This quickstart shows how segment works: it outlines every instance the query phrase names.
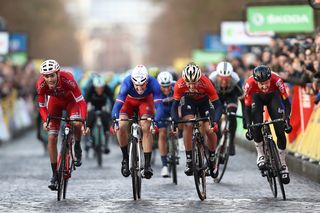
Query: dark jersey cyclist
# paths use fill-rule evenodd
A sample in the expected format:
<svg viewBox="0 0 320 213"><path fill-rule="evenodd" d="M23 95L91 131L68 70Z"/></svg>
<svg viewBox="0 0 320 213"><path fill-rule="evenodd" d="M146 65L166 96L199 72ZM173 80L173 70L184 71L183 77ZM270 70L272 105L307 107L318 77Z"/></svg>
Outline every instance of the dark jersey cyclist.
<svg viewBox="0 0 320 213"><path fill-rule="evenodd" d="M228 62L222 61L217 66L216 71L212 72L209 77L214 85L225 112L231 112L236 113L238 106L238 99L243 97L243 92L239 76L233 69L232 65ZM235 150L234 139L237 126L237 120L235 114L230 114L229 118L230 140L230 147L229 152L231 156L235 154Z"/></svg>
<svg viewBox="0 0 320 213"><path fill-rule="evenodd" d="M285 132L289 133L292 129L290 122L291 105L286 92L284 83L281 78L268 67L264 65L260 65L253 70L253 76L248 78L245 84L245 114L247 122L247 128L252 123L259 123L263 122L263 107L267 105L268 112L272 120L285 117L286 123L275 123L274 128L277 138L277 144L281 163L283 167L282 174L282 179L283 183L288 184L290 181L288 168L286 164L286 139ZM251 127L246 134L247 139L251 140L254 139L258 156L257 157L257 166L261 169L265 169L265 157L263 151L262 143L263 139L261 131L261 127Z"/></svg>
<svg viewBox="0 0 320 213"><path fill-rule="evenodd" d="M109 113L106 108L107 106L107 101L109 101L111 107L113 104L113 94L110 89L105 83L105 82L104 78L98 75L93 78L93 83L89 87L86 92L85 98L88 105L88 128L89 126L91 130L92 129L96 121L96 111L101 111L101 119L103 126L104 131L106 140L104 151L106 154L110 152L108 145L108 137L107 132L111 123L111 118L110 111L109 109Z"/></svg>

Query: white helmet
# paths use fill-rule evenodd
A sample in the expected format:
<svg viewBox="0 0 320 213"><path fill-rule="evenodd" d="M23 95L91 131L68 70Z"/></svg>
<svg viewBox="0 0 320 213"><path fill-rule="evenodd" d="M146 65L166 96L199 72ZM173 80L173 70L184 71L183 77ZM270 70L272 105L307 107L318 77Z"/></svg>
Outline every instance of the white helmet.
<svg viewBox="0 0 320 213"><path fill-rule="evenodd" d="M200 79L201 75L201 71L199 67L199 66L192 62L186 66L182 72L182 76L185 82L189 82L193 83L198 81Z"/></svg>
<svg viewBox="0 0 320 213"><path fill-rule="evenodd" d="M57 61L50 59L45 61L41 64L40 69L40 73L43 74L51 74L60 70L60 66Z"/></svg>
<svg viewBox="0 0 320 213"><path fill-rule="evenodd" d="M131 75L131 79L134 84L137 85L143 85L148 79L148 71L144 65L137 65L132 71Z"/></svg>
<svg viewBox="0 0 320 213"><path fill-rule="evenodd" d="M231 64L228 62L222 61L224 62L220 62L217 66L216 71L217 71L219 76L227 77L231 76L232 71L233 73L233 68Z"/></svg>
<svg viewBox="0 0 320 213"><path fill-rule="evenodd" d="M96 87L104 87L105 86L105 82L104 78L98 75L99 76L95 76L93 79L93 86Z"/></svg>
<svg viewBox="0 0 320 213"><path fill-rule="evenodd" d="M170 86L172 84L173 78L172 74L170 72L164 71L165 72L160 72L157 78L158 81L160 85L166 87L166 86Z"/></svg>

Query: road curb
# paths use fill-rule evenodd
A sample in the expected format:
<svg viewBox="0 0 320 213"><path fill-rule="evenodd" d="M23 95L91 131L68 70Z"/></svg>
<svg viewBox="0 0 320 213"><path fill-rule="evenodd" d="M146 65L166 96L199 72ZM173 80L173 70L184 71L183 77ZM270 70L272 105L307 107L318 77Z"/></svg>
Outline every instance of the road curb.
<svg viewBox="0 0 320 213"><path fill-rule="evenodd" d="M289 153L287 157L287 162L289 170L290 171L298 174L308 178L309 179L317 182L320 183L320 166L318 162L313 163L308 161L308 159L303 159L300 157L295 157L293 153ZM235 143L241 147L242 147L251 152L256 152L255 145L254 147L254 142L250 142L247 140L243 138L237 137L235 141Z"/></svg>

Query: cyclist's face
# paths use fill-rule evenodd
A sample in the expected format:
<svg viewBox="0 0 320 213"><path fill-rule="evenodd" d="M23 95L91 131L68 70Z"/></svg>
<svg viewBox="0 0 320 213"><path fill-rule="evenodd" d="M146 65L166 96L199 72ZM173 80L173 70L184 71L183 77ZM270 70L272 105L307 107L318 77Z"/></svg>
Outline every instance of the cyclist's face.
<svg viewBox="0 0 320 213"><path fill-rule="evenodd" d="M134 87L138 94L141 95L143 94L147 87L147 82L146 82L142 85L135 85L134 83Z"/></svg>
<svg viewBox="0 0 320 213"><path fill-rule="evenodd" d="M257 82L259 89L263 92L268 92L268 91L270 87L270 81L271 83L270 79L264 82Z"/></svg>
<svg viewBox="0 0 320 213"><path fill-rule="evenodd" d="M162 86L160 87L163 94L167 96L167 94L168 96L171 90L171 86Z"/></svg>
<svg viewBox="0 0 320 213"><path fill-rule="evenodd" d="M54 89L57 83L58 77L57 73L54 73L50 74L43 74L43 76L47 85L48 85L49 89Z"/></svg>
<svg viewBox="0 0 320 213"><path fill-rule="evenodd" d="M98 95L102 95L104 91L104 88L102 87L95 87L95 91Z"/></svg>
<svg viewBox="0 0 320 213"><path fill-rule="evenodd" d="M219 81L222 88L224 88L228 87L231 80L231 77L229 76L227 77L223 76L219 76Z"/></svg>
<svg viewBox="0 0 320 213"><path fill-rule="evenodd" d="M196 87L196 82L186 82L186 84L189 89L189 91L194 91Z"/></svg>

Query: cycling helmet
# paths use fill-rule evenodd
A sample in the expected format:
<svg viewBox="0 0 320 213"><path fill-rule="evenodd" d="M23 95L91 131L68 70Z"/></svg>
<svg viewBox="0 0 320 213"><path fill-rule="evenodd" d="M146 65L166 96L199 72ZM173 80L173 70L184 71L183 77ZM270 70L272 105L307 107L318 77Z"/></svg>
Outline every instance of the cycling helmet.
<svg viewBox="0 0 320 213"><path fill-rule="evenodd" d="M40 69L40 73L43 74L51 74L60 70L60 66L57 61L50 59L45 61L41 64Z"/></svg>
<svg viewBox="0 0 320 213"><path fill-rule="evenodd" d="M158 81L160 85L164 87L169 86L172 84L173 78L172 74L170 72L164 71L165 72L160 72L157 78Z"/></svg>
<svg viewBox="0 0 320 213"><path fill-rule="evenodd" d="M148 79L148 71L144 65L137 65L132 71L131 75L131 79L134 84L137 85L143 85Z"/></svg>
<svg viewBox="0 0 320 213"><path fill-rule="evenodd" d="M93 86L96 87L104 87L105 85L105 81L103 77L99 76L95 76L93 79Z"/></svg>
<svg viewBox="0 0 320 213"><path fill-rule="evenodd" d="M233 73L233 68L231 64L228 62L222 61L224 62L220 62L217 66L216 71L217 71L219 76L226 77L232 76L231 75L232 71Z"/></svg>
<svg viewBox="0 0 320 213"><path fill-rule="evenodd" d="M183 78L185 82L195 83L196 82L200 79L201 75L201 71L199 67L199 66L192 62L186 66L182 72L182 78Z"/></svg>
<svg viewBox="0 0 320 213"><path fill-rule="evenodd" d="M253 73L253 78L256 80L254 81L263 82L269 80L271 77L271 70L268 66L264 65L261 65L254 68Z"/></svg>

